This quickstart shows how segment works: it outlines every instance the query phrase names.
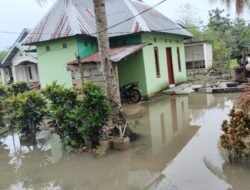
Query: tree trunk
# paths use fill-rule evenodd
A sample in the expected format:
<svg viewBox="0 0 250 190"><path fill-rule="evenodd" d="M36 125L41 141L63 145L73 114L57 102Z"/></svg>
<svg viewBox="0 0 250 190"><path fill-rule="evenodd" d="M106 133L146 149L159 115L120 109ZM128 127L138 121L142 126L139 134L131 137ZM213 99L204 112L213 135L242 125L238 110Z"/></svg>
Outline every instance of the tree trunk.
<svg viewBox="0 0 250 190"><path fill-rule="evenodd" d="M118 79L117 66L112 64L110 57L109 48L109 40L107 27L107 22L105 6L105 0L93 0L95 12L96 22L96 28L97 32L98 44L99 51L101 62L101 66L102 66L106 83L106 94L107 92L108 99L114 101L114 104L112 105L111 106L116 115L118 110L120 111L121 109L121 103L120 96Z"/></svg>

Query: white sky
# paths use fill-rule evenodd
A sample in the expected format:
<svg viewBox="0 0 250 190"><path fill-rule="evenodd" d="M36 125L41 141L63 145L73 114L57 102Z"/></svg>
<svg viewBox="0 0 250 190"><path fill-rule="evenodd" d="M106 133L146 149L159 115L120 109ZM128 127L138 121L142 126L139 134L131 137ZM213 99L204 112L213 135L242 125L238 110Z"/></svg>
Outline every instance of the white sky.
<svg viewBox="0 0 250 190"><path fill-rule="evenodd" d="M12 45L18 36L18 34L3 33L2 31L13 32L21 32L24 27L29 28L33 28L39 21L48 10L51 6L55 0L46 0L49 2L41 7L35 0L1 0L0 13L0 51ZM209 3L209 0L169 0L157 8L160 12L164 14L168 17L174 20L178 20L181 14L180 11L180 6L189 3L197 12L196 16L201 18L207 24L208 16L208 10L210 10L217 7L222 8L226 8L219 3L213 4ZM150 5L154 5L161 0L143 0ZM250 11L246 10L243 16L246 20L250 20ZM235 18L234 6L228 12L231 13L231 17Z"/></svg>

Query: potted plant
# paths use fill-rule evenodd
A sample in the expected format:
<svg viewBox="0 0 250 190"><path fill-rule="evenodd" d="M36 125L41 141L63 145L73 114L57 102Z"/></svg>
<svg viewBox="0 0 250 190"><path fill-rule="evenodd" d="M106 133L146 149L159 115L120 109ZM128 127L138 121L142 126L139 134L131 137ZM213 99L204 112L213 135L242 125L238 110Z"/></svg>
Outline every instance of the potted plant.
<svg viewBox="0 0 250 190"><path fill-rule="evenodd" d="M124 126L122 125L114 125L116 126L114 128L118 129L119 133L119 137L113 139L112 142L113 146L113 149L118 150L125 150L129 149L130 145L130 141L129 137L125 136L125 133L128 126L128 125L127 121Z"/></svg>

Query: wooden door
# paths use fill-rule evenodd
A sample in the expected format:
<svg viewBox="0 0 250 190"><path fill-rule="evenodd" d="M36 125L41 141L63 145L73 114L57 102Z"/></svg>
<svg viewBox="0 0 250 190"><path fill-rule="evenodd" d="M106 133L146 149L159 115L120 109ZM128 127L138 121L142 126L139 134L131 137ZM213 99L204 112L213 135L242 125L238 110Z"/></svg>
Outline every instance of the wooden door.
<svg viewBox="0 0 250 190"><path fill-rule="evenodd" d="M174 78L173 64L172 57L172 53L171 48L166 48L167 63L168 69L168 78L169 84L173 84L175 83Z"/></svg>

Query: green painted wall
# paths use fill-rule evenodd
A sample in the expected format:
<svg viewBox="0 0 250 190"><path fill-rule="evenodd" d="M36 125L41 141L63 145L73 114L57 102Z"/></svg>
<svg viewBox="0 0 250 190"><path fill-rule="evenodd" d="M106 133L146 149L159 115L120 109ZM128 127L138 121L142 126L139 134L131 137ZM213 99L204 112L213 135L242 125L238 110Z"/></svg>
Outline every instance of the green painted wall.
<svg viewBox="0 0 250 190"><path fill-rule="evenodd" d="M141 43L141 36L140 34L136 34L134 35L130 35L115 37L110 38L110 46L113 47L122 46L128 44L137 44Z"/></svg>
<svg viewBox="0 0 250 190"><path fill-rule="evenodd" d="M96 52L98 48L97 47L97 40L96 38L86 37L82 37L77 39L77 47L81 58L91 54L94 52Z"/></svg>
<svg viewBox="0 0 250 190"><path fill-rule="evenodd" d="M68 63L76 59L75 55L78 53L80 54L80 58L86 56L96 51L97 51L97 41L93 38L88 38L80 37L76 38L72 37L73 38L68 38L50 41L37 44L38 60L38 66L40 78L41 86L42 88L46 86L46 84L50 84L52 81L57 80L59 84L65 84L66 87L72 87L71 72L67 71L67 63ZM61 48L64 42L68 46L65 48ZM50 51L46 51L46 46L50 47Z"/></svg>
<svg viewBox="0 0 250 190"><path fill-rule="evenodd" d="M72 87L72 83L71 74L67 69L67 63L75 59L75 53L77 53L77 42L75 38L64 38L66 39L62 39L45 42L37 44L38 62L38 67L40 79L41 86L42 88L51 83L52 81L57 80L59 84L65 84L66 87ZM61 47L63 43L66 43L67 47L65 48ZM46 46L50 48L49 52L46 50Z"/></svg>
<svg viewBox="0 0 250 190"><path fill-rule="evenodd" d="M171 46L172 50L173 65L175 84L178 84L182 82L186 81L186 71L185 60L184 47L183 38L178 36L162 34L158 33L142 33L142 42L147 42L152 43L152 45L146 46L143 50L143 55L145 67L146 75L147 92L149 96L165 88L169 85L168 80L168 70L167 63L166 48ZM156 74L156 70L154 52L154 47L158 47L159 58L160 72L160 77L158 78ZM177 47L180 47L181 72L179 72L178 65L177 51Z"/></svg>
<svg viewBox="0 0 250 190"><path fill-rule="evenodd" d="M119 82L120 86L122 86L130 82L139 81L139 87L142 91L142 95L145 96L147 95L147 88L146 81L145 70L144 66L142 50L124 59L118 63L118 68Z"/></svg>

